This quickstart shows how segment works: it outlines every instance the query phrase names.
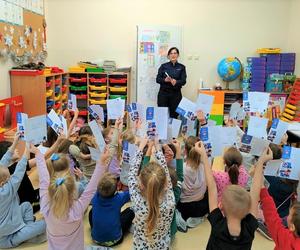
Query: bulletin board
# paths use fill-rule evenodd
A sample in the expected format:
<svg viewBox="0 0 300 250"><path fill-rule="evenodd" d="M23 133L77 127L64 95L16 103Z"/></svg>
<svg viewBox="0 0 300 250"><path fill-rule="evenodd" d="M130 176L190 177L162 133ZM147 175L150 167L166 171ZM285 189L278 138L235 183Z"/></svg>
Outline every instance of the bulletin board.
<svg viewBox="0 0 300 250"><path fill-rule="evenodd" d="M172 47L177 47L181 52L182 46L182 28L179 26L168 26L160 25L156 26L148 25L137 26L137 80L136 84L137 94L137 102L142 102L148 106L156 106L157 102L157 96L159 89L159 84L156 83L156 76L159 68L161 64L168 61L167 54L168 50Z"/></svg>
<svg viewBox="0 0 300 250"><path fill-rule="evenodd" d="M19 64L38 60L39 61L43 61L43 57L46 57L46 24L44 14L44 5L43 0L4 0L0 0L0 57L10 58L15 62Z"/></svg>

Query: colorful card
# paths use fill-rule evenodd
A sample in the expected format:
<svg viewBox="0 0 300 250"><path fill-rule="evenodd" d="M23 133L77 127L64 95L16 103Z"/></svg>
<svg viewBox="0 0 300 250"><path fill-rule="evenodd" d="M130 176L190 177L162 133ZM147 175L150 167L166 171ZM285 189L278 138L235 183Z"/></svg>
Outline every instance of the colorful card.
<svg viewBox="0 0 300 250"><path fill-rule="evenodd" d="M255 136L257 138L266 139L267 137L267 131L268 119L254 116L250 116L249 122L248 123L248 127L247 134L251 136Z"/></svg>
<svg viewBox="0 0 300 250"><path fill-rule="evenodd" d="M65 120L64 116L61 115L59 116L62 123L63 129L64 133L63 131L64 135L66 135L67 137L68 133L68 128L66 118Z"/></svg>
<svg viewBox="0 0 300 250"><path fill-rule="evenodd" d="M178 138L179 135L182 122L181 120L173 118L171 118L169 119L168 128L168 141L172 140L174 138Z"/></svg>
<svg viewBox="0 0 300 250"><path fill-rule="evenodd" d="M212 156L212 144L210 139L211 139L209 135L209 127L202 127L200 128L200 132L199 136L204 145L204 146L206 150L207 156L210 157Z"/></svg>
<svg viewBox="0 0 300 250"><path fill-rule="evenodd" d="M205 94L199 94L197 99L196 106L196 111L201 110L203 112L206 119L207 120L211 112L212 107L214 100L214 96Z"/></svg>
<svg viewBox="0 0 300 250"><path fill-rule="evenodd" d="M69 95L68 105L68 109L72 111L76 111L77 107L77 100L76 95L72 94Z"/></svg>
<svg viewBox="0 0 300 250"><path fill-rule="evenodd" d="M107 100L107 115L109 120L113 119L112 120L120 118L124 116L125 104L125 100L121 99L122 98L118 98L116 99L111 99Z"/></svg>
<svg viewBox="0 0 300 250"><path fill-rule="evenodd" d="M279 172L279 170L283 162L283 160L281 159L277 160L272 160L268 161L265 167L264 174L266 176L278 176Z"/></svg>
<svg viewBox="0 0 300 250"><path fill-rule="evenodd" d="M197 107L195 103L184 97L183 97L176 110L177 113L183 117L184 117L188 119L194 121L196 118L196 111Z"/></svg>
<svg viewBox="0 0 300 250"><path fill-rule="evenodd" d="M182 117L182 124L181 133L182 135L187 137L190 136L196 136L196 132L195 121L192 121L186 118Z"/></svg>
<svg viewBox="0 0 300 250"><path fill-rule="evenodd" d="M288 146L284 146L283 151L282 157L283 161L284 161L279 170L279 177L294 180L299 180L300 166L300 149Z"/></svg>
<svg viewBox="0 0 300 250"><path fill-rule="evenodd" d="M241 145L239 149L242 152L250 154L256 156L261 156L261 155L265 149L266 148L269 146L269 142L265 140L258 138L245 134L242 137L241 141Z"/></svg>
<svg viewBox="0 0 300 250"><path fill-rule="evenodd" d="M49 126L59 135L63 134L64 130L63 124L61 120L55 111L52 109L47 116L47 122L48 126Z"/></svg>
<svg viewBox="0 0 300 250"><path fill-rule="evenodd" d="M123 152L122 154L123 162L128 164L132 162L133 159L138 148L135 144L132 144L127 141L123 141L122 146L123 144Z"/></svg>
<svg viewBox="0 0 300 250"><path fill-rule="evenodd" d="M244 112L250 112L250 104L249 99L248 92L243 92L243 106Z"/></svg>
<svg viewBox="0 0 300 250"><path fill-rule="evenodd" d="M40 144L46 141L47 139L47 130L46 115L42 115L40 116L36 116L25 120L25 137L26 141L34 144L35 145Z"/></svg>
<svg viewBox="0 0 300 250"><path fill-rule="evenodd" d="M90 105L88 108L88 110L91 116L97 121L105 122L104 121L104 114L103 107L102 107L99 105Z"/></svg>
<svg viewBox="0 0 300 250"><path fill-rule="evenodd" d="M17 115L17 131L20 135L20 140L26 140L25 137L25 122L28 118L28 115L27 114L18 112Z"/></svg>
<svg viewBox="0 0 300 250"><path fill-rule="evenodd" d="M273 143L278 144L280 144L282 138L287 131L289 126L289 123L284 122L276 118L277 119L273 119L272 125L268 134L267 139L268 140Z"/></svg>

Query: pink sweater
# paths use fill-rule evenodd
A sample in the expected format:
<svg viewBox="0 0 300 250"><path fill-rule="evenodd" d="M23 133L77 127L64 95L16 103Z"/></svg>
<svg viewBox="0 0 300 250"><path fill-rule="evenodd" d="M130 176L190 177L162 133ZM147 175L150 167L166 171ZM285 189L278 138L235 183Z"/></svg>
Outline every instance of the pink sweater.
<svg viewBox="0 0 300 250"><path fill-rule="evenodd" d="M39 174L40 192L40 201L41 211L45 219L47 226L48 249L53 250L84 250L84 242L83 219L84 212L88 206L92 198L96 191L97 187L98 181L103 173L105 168L97 164L95 171L90 181L85 190L82 194L79 199L74 201L73 205L70 209L67 219L57 219L53 214L50 209L49 199L48 194L48 187L50 183L50 179L46 164L44 157L40 152L36 156L37 165Z"/></svg>
<svg viewBox="0 0 300 250"><path fill-rule="evenodd" d="M228 173L224 171L213 171L213 175L216 182L218 194L218 201L222 200L221 199L222 194L225 188L229 185L231 185L230 179ZM242 164L239 168L238 185L243 186L241 187L246 187L249 177L250 176Z"/></svg>

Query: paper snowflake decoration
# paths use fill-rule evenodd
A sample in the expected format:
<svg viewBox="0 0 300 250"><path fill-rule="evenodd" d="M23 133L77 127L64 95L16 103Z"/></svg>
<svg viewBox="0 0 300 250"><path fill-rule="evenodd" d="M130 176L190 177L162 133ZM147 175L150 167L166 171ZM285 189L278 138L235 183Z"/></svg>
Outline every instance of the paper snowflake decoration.
<svg viewBox="0 0 300 250"><path fill-rule="evenodd" d="M10 26L10 32L12 36L14 34L14 30L15 30L13 26Z"/></svg>
<svg viewBox="0 0 300 250"><path fill-rule="evenodd" d="M20 48L27 48L27 45L25 40L23 36L20 36L19 39L19 44Z"/></svg>
<svg viewBox="0 0 300 250"><path fill-rule="evenodd" d="M31 28L26 25L24 34L25 34L26 37L29 37L31 32L30 29Z"/></svg>
<svg viewBox="0 0 300 250"><path fill-rule="evenodd" d="M5 44L6 45L9 47L11 47L13 44L13 37L7 34L4 36Z"/></svg>

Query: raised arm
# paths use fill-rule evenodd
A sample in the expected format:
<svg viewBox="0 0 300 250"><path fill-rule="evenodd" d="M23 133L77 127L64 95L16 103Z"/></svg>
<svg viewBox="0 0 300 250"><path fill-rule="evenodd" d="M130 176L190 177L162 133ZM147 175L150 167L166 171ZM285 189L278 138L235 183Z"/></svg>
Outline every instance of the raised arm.
<svg viewBox="0 0 300 250"><path fill-rule="evenodd" d="M152 140L148 142L148 147L146 152L146 156L145 154L143 161L141 168L142 169L150 162L152 151L154 144L153 140Z"/></svg>
<svg viewBox="0 0 300 250"><path fill-rule="evenodd" d="M255 168L254 175L250 192L251 198L251 207L250 212L253 216L257 217L258 213L258 205L260 198L260 191L264 184L263 178L264 164L268 161L273 159L273 154L271 149L270 148L266 148L263 153L258 160Z"/></svg>
<svg viewBox="0 0 300 250"><path fill-rule="evenodd" d="M208 159L205 148L202 142L200 141L195 144L195 149L201 156L201 160L204 166L206 181L208 189L209 206L210 212L217 208L218 206L218 201L217 188L215 180L213 176L213 173Z"/></svg>
<svg viewBox="0 0 300 250"><path fill-rule="evenodd" d="M77 108L74 113L74 115L69 127L68 130L67 138L68 138L70 137L73 130L76 125L77 120L79 115L79 111Z"/></svg>
<svg viewBox="0 0 300 250"><path fill-rule="evenodd" d="M18 133L16 133L14 139L13 143L12 144L9 148L7 152L5 153L0 161L0 167L8 167L11 162L12 157L14 153L14 152L16 149L20 136Z"/></svg>

